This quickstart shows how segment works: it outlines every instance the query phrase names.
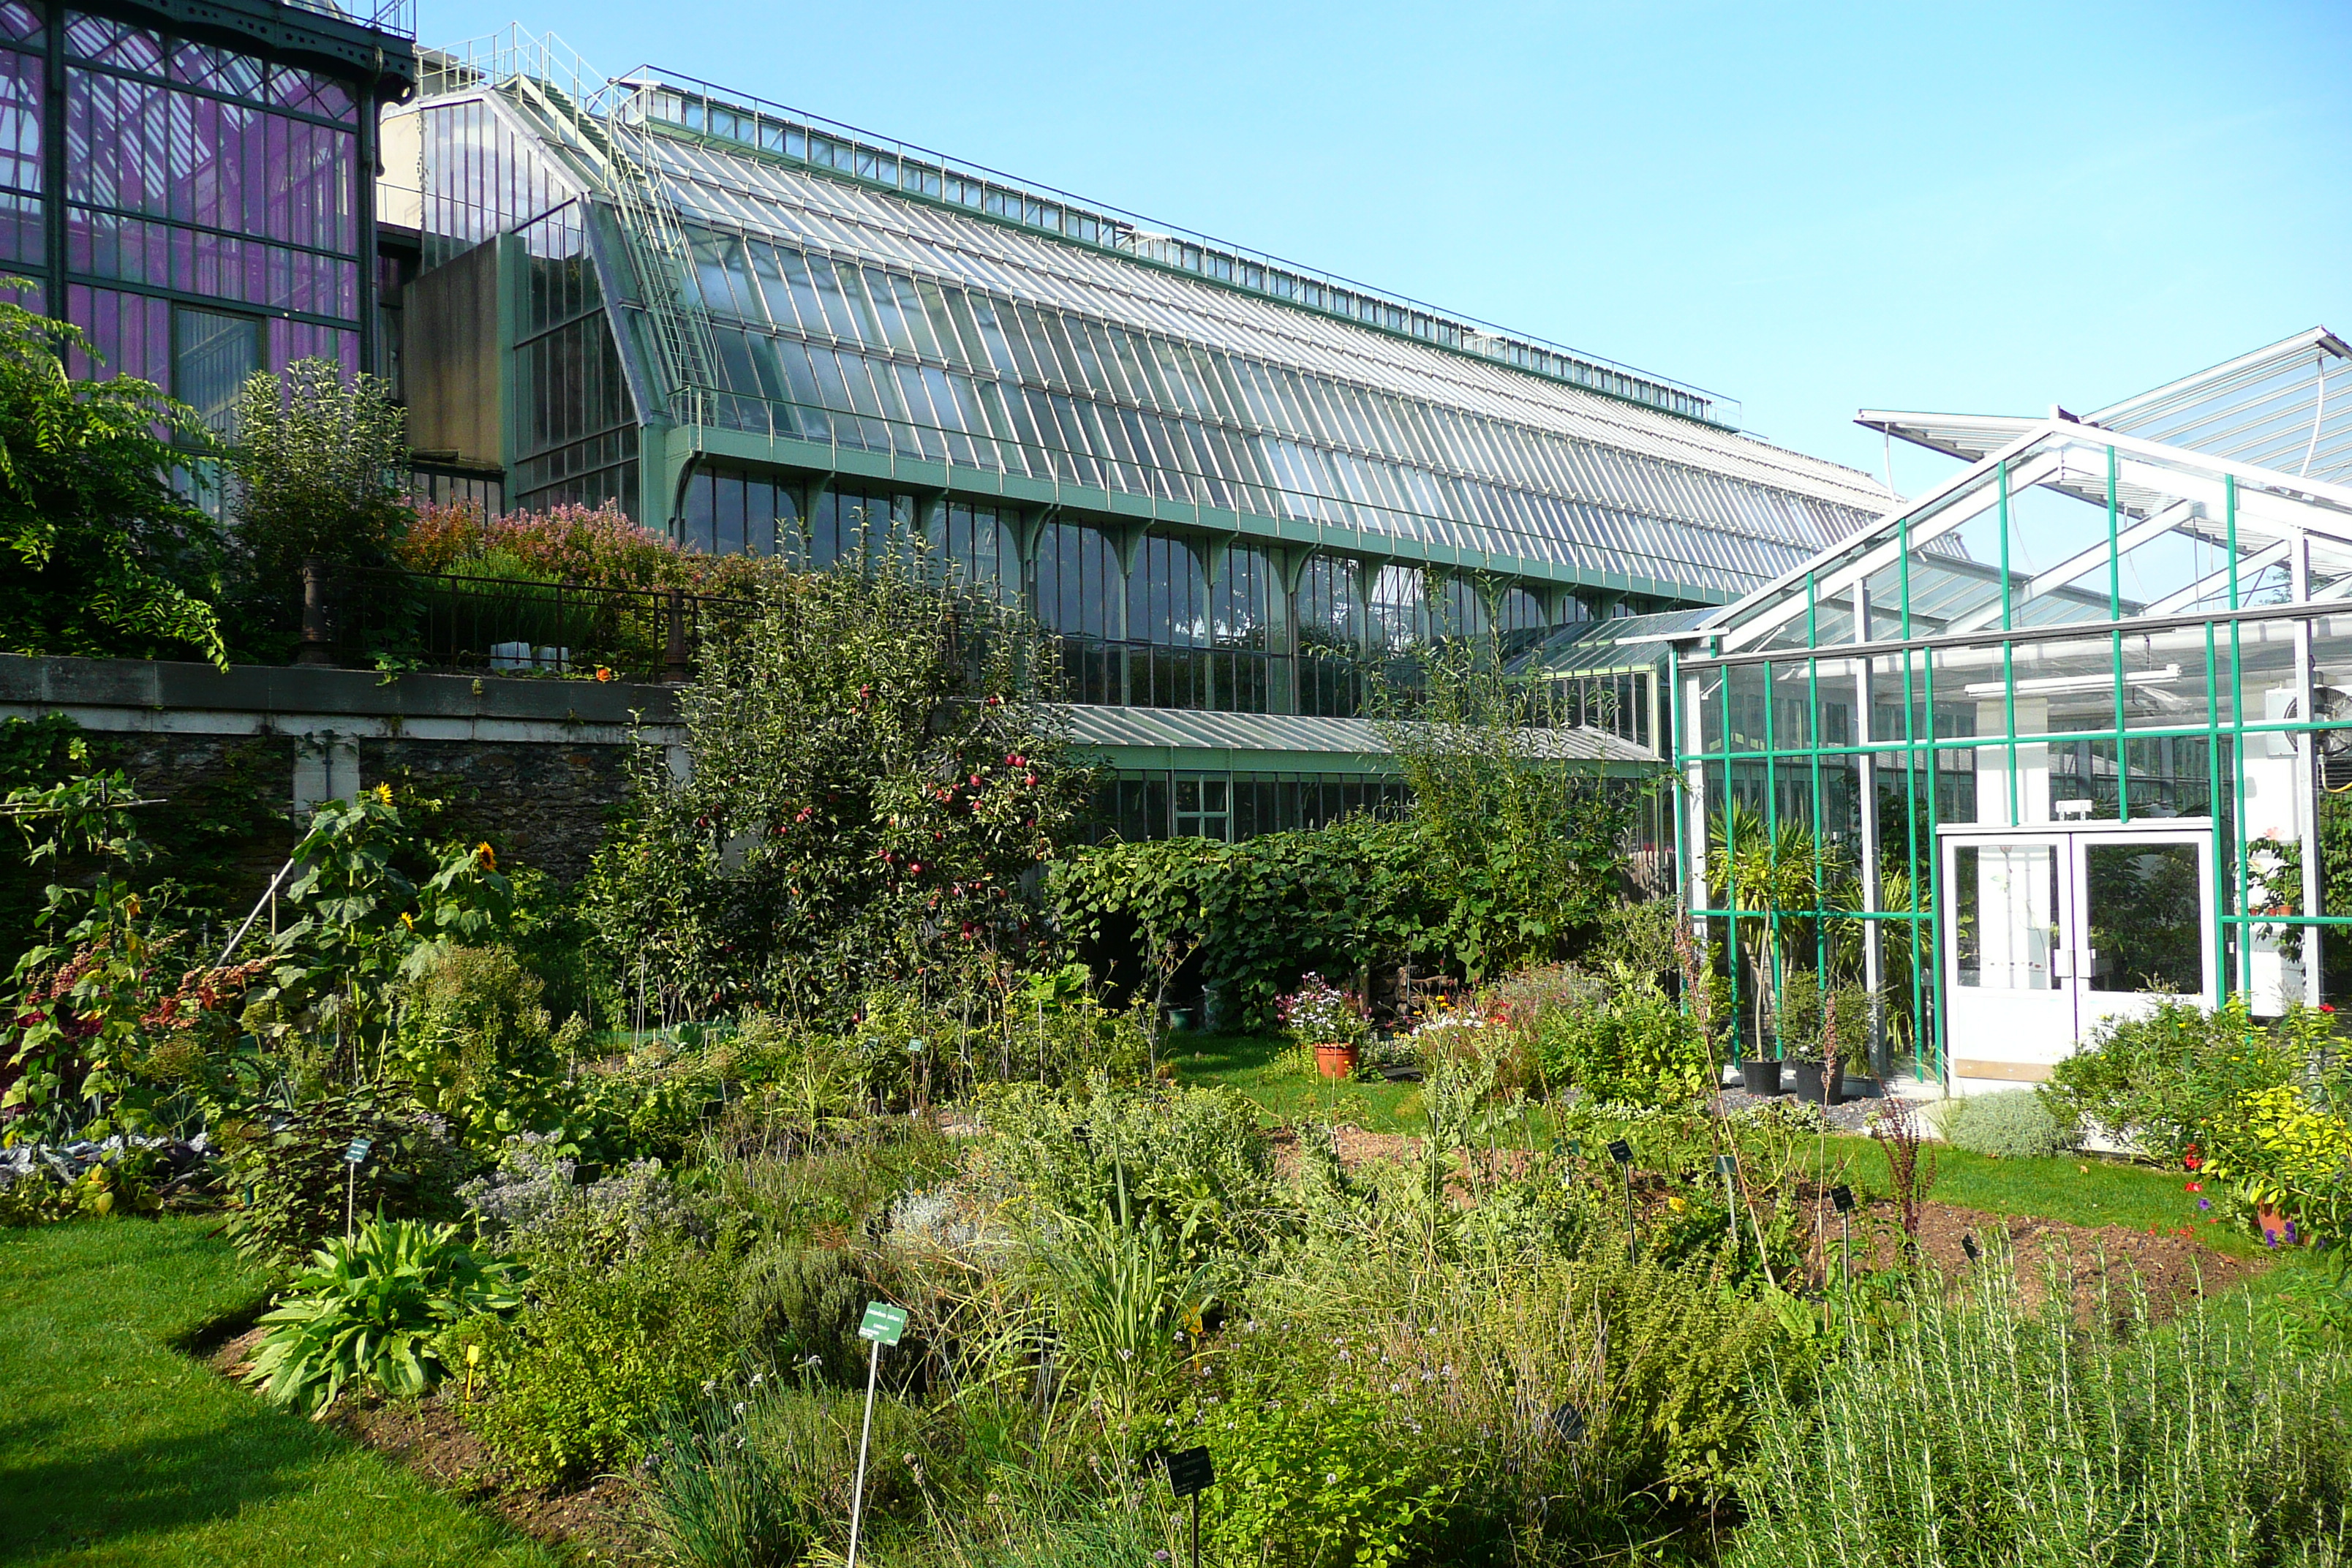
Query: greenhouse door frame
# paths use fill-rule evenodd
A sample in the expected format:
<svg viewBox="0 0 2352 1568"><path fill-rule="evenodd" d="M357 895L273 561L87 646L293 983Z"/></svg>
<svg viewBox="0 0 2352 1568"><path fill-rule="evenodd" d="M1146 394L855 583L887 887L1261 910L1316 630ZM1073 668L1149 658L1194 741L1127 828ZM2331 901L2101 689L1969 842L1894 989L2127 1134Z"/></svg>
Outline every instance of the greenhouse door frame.
<svg viewBox="0 0 2352 1568"><path fill-rule="evenodd" d="M2143 1014L2167 1000L2188 1000L2212 1008L2221 999L2216 935L2219 921L2213 826L2210 819L2169 818L2132 822L2076 821L2010 826L1971 824L1939 825L1937 850L1946 895L1937 922L1948 1023L1947 1068L1951 1091L1985 1090L2042 1080L2101 1024L2116 1017ZM2090 875L2094 849L2123 847L2146 849L2187 848L2196 857L2198 990L2175 993L2102 989L2096 985L2098 957L2091 934L2095 918ZM1985 923L1989 870L1979 861L1963 870L1963 854L2008 854L2016 871L2049 879L2040 889L2021 885L2008 895L2013 907L2023 899L2028 919L1981 931L1974 951L1981 975L1997 966L2007 969L2014 983L1997 985L1962 983L1963 945L1958 924L1965 910Z"/></svg>

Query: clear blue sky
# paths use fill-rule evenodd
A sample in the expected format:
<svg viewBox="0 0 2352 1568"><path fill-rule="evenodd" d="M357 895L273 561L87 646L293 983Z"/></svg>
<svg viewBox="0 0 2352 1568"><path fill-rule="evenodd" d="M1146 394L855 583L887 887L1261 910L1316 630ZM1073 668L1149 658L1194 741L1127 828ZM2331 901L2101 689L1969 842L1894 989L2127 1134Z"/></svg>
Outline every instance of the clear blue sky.
<svg viewBox="0 0 2352 1568"><path fill-rule="evenodd" d="M1857 406L2032 413L2057 400L2081 412L2320 322L2352 332L2352 3L1767 5L1749 4L747 4L740 0L419 0L421 40L449 43L513 22L560 34L602 72L664 66L1688 381L1742 400L1747 426L1776 442L1880 471L1880 439L1849 423ZM1942 458L1896 454L1897 485L1910 493L1949 470Z"/></svg>

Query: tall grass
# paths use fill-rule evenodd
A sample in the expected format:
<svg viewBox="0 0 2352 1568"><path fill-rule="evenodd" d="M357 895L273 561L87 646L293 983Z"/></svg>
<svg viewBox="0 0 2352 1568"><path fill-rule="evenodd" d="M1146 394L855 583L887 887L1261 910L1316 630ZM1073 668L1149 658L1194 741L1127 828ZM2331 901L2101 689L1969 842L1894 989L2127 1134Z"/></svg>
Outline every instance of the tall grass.
<svg viewBox="0 0 2352 1568"><path fill-rule="evenodd" d="M2352 1562L2352 1354L2340 1343L2298 1357L2271 1344L2243 1296L2224 1307L2199 1303L2171 1324L2150 1326L2142 1297L2078 1301L2053 1272L2038 1308L2023 1302L2011 1257L1989 1256L1957 1293L1931 1277L1899 1293L1897 1321L1828 1368L1810 1413L1776 1388L1762 1391L1757 1451L1741 1481L1752 1519L1727 1559L1735 1568L1900 1563L1909 1568L2096 1568L2100 1565L2338 1564Z"/></svg>

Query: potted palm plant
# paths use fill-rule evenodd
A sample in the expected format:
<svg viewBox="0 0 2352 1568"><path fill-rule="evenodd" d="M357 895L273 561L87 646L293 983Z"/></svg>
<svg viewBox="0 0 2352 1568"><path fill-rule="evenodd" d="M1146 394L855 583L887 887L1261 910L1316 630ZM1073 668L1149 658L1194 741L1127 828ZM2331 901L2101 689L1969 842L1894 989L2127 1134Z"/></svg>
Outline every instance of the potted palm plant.
<svg viewBox="0 0 2352 1568"><path fill-rule="evenodd" d="M1297 990L1276 1000L1276 1014L1293 1040L1302 1050L1312 1052L1318 1072L1326 1079L1342 1079L1353 1078L1359 1067L1361 1045L1369 1031L1369 1021L1358 998L1328 983L1318 973L1304 975Z"/></svg>

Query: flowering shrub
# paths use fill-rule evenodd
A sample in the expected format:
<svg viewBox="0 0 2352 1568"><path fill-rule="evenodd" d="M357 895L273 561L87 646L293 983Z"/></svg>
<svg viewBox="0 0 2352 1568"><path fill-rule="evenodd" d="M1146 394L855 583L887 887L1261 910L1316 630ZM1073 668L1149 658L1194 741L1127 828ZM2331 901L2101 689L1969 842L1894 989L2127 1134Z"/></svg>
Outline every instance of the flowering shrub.
<svg viewBox="0 0 2352 1568"><path fill-rule="evenodd" d="M2211 1177L2235 1181L2237 1194L2248 1204L2282 1211L2301 1221L2305 1232L2337 1237L2347 1199L2352 1199L2352 1122L2298 1086L2280 1085L2242 1094L2216 1122L2203 1169Z"/></svg>
<svg viewBox="0 0 2352 1568"><path fill-rule="evenodd" d="M1276 1000L1276 1017L1296 1043L1303 1047L1334 1043L1358 1044L1369 1034L1370 1025L1359 999L1327 982L1319 973L1307 973L1296 991Z"/></svg>

